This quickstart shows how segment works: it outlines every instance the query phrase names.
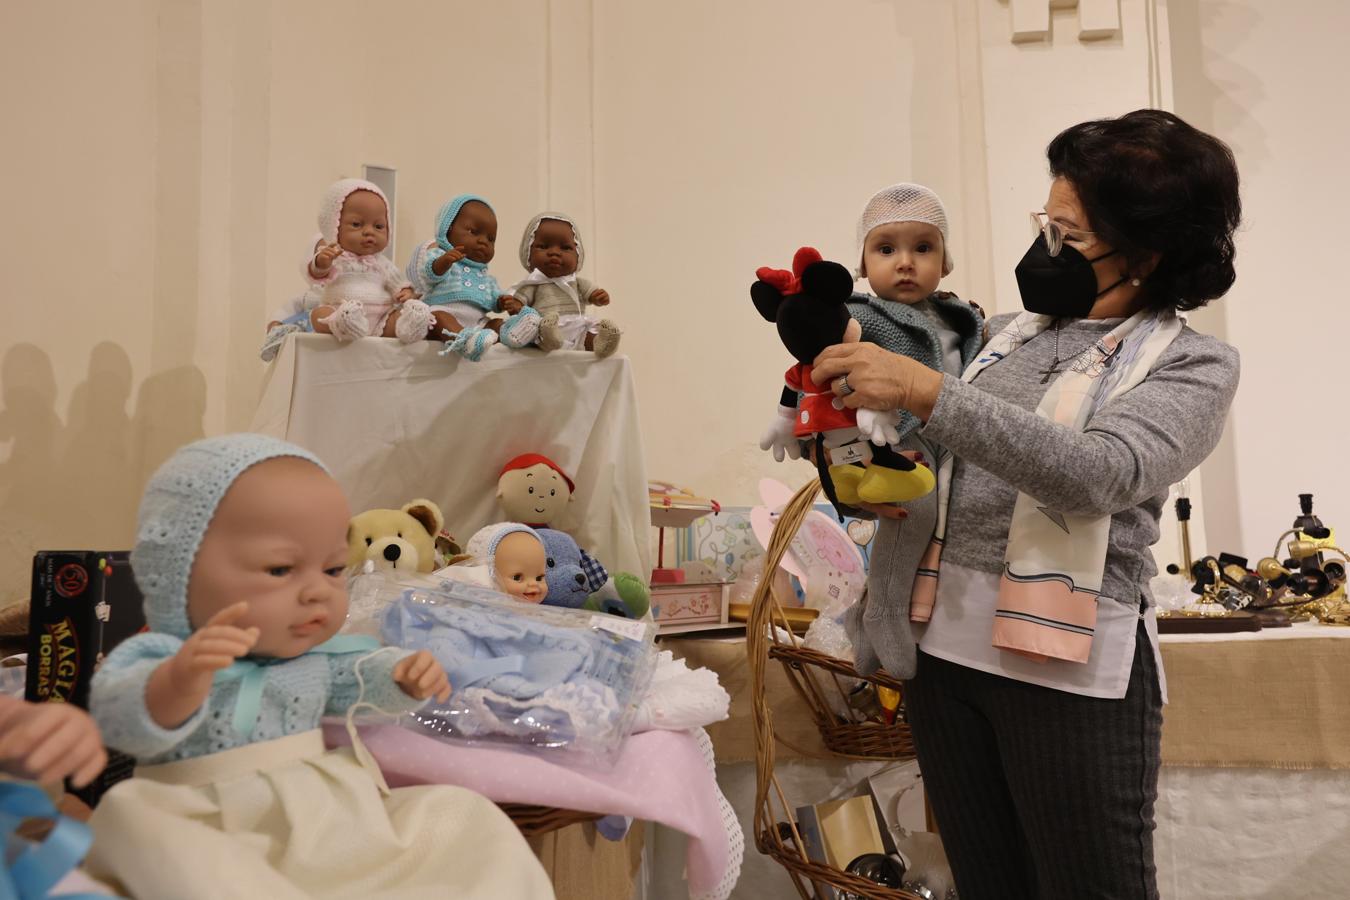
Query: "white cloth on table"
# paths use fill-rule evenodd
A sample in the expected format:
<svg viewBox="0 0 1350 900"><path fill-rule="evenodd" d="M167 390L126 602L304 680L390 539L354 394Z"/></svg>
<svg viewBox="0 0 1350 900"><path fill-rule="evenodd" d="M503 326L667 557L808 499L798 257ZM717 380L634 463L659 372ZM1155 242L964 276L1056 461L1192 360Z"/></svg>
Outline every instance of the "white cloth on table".
<svg viewBox="0 0 1350 900"><path fill-rule="evenodd" d="M322 458L346 492L354 510L397 507L419 496L436 500L445 512L448 531L463 539L484 525L504 519L495 496L501 466L518 454L537 451L555 460L572 478L578 489L554 527L567 532L610 570L643 574L651 569L649 504L646 472L630 361L621 355L599 360L591 353L491 347L479 363L437 355L437 341L404 346L389 338L366 338L340 346L324 335L298 335L286 343L269 369L251 429L295 442Z"/></svg>

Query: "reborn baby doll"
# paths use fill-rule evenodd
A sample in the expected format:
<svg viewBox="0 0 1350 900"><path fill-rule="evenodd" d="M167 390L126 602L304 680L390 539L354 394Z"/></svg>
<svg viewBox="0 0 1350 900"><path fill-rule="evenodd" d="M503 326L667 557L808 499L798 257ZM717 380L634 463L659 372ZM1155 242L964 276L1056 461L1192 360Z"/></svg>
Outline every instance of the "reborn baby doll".
<svg viewBox="0 0 1350 900"><path fill-rule="evenodd" d="M342 342L372 335L394 336L406 344L425 339L433 321L427 304L415 299L412 286L382 253L388 243L390 230L387 200L375 184L359 179L344 179L333 184L325 191L318 218L323 242L306 269L307 276L323 295L308 316L315 332L329 333Z"/></svg>
<svg viewBox="0 0 1350 900"><path fill-rule="evenodd" d="M523 524L507 522L485 526L472 536L464 548L470 559L436 571L435 575L488 587L529 603L541 603L547 593L548 559L540 535L533 529Z"/></svg>
<svg viewBox="0 0 1350 900"><path fill-rule="evenodd" d="M584 315L586 305L605 306L611 301L608 293L576 275L584 261L584 251L575 222L564 214L545 212L534 217L525 230L520 249L521 264L530 274L511 289L515 302L508 301L503 309L514 314L522 311L521 302L539 314L537 345L545 351L557 349L585 349L602 358L610 355L617 349L621 333L612 321ZM510 346L517 338L513 332L509 337L505 333L502 340Z"/></svg>
<svg viewBox="0 0 1350 900"><path fill-rule="evenodd" d="M160 468L146 488L132 563L144 600L148 631L115 647L94 678L91 707L108 743L137 757L136 775L105 794L91 821L96 836L88 868L137 897L212 898L403 897L552 897L549 882L519 832L494 804L469 791L444 785L389 790L351 725L351 713L363 706L398 714L451 692L445 673L430 655L380 647L369 637L337 634L347 615L346 579L348 505L338 485L314 457L298 447L261 435L240 434L204 440L181 449ZM354 748L326 751L318 725L322 715L347 715Z"/></svg>
<svg viewBox="0 0 1350 900"><path fill-rule="evenodd" d="M486 269L494 256L498 225L495 212L484 198L471 194L463 194L455 197L442 206L437 215L434 239L420 246L409 261L406 274L422 293L434 316L433 336L448 341L450 350L476 362L497 339L503 324L500 320L488 320L488 314L502 309L511 298L501 292L496 280ZM530 341L536 332L527 321L512 325L530 332Z"/></svg>

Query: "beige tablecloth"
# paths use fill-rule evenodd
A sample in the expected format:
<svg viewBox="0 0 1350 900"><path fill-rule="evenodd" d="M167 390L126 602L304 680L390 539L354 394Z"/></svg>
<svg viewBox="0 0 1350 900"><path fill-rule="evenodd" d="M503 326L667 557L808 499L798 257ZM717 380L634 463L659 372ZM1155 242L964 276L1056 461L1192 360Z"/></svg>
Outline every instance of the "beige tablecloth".
<svg viewBox="0 0 1350 900"><path fill-rule="evenodd" d="M287 342L269 369L252 429L288 439L318 454L344 487L354 510L397 506L423 496L441 505L450 532L462 542L483 525L504 518L494 496L502 464L522 452L540 452L550 457L571 476L578 487L566 512L554 526L569 533L609 569L642 575L651 569L647 481L631 365L625 356L599 360L587 352L490 349L478 363L436 355L442 344L430 342L407 346L388 338L367 338L342 346L326 335L299 335Z"/></svg>
<svg viewBox="0 0 1350 900"><path fill-rule="evenodd" d="M1170 698L1164 713L1162 752L1164 766L1243 767L1297 769L1350 769L1350 647L1349 632L1330 626L1294 627L1230 639L1201 642L1164 637L1161 645ZM690 666L700 665L715 669L732 698L730 719L709 727L719 762L737 762L755 759L744 640L675 638L662 641L663 647L688 660ZM777 732L795 746L817 756L825 752L808 711L788 683L778 663L770 664L766 688ZM800 758L802 754L780 742L776 753L778 760Z"/></svg>

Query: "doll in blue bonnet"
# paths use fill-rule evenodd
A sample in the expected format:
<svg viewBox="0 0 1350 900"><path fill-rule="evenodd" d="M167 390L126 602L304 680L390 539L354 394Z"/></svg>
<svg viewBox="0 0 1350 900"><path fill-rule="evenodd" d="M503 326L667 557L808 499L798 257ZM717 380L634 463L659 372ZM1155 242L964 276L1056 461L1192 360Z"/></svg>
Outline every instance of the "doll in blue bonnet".
<svg viewBox="0 0 1350 900"><path fill-rule="evenodd" d="M475 194L460 194L443 205L437 213L434 238L419 246L408 263L407 275L431 308L435 322L432 335L448 341L448 349L476 362L488 348L498 342L500 331L512 337L511 346L525 346L537 337L539 315L502 289L486 268L494 256L498 224L495 211L485 199ZM488 318L490 312L519 313L506 321Z"/></svg>
<svg viewBox="0 0 1350 900"><path fill-rule="evenodd" d="M379 647L371 638L336 634L346 618L347 503L339 487L314 456L297 447L262 435L232 435L189 444L164 464L147 485L132 563L143 596L149 632L127 640L110 654L94 678L91 707L109 745L137 757L137 776L115 786L95 809L89 870L138 897L552 897L547 879L518 832L494 804L470 791L446 786L389 789L357 738L352 749L326 751L318 725L322 715L349 715L361 705L397 714L417 709L431 696L449 696L447 675L429 654Z"/></svg>

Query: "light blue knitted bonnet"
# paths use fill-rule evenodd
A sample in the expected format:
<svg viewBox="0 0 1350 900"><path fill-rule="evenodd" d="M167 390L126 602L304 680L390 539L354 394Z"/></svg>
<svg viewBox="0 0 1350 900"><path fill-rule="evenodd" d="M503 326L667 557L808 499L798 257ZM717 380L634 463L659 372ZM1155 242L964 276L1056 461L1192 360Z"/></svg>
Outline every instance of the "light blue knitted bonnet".
<svg viewBox="0 0 1350 900"><path fill-rule="evenodd" d="M147 484L140 508L137 540L130 559L135 577L143 596L145 616L150 630L184 639L192 632L186 609L187 589L195 555L218 506L231 484L245 471L258 463L277 457L299 457L324 468L322 463L308 451L282 440L260 434L240 433L205 439L183 447L161 465Z"/></svg>
<svg viewBox="0 0 1350 900"><path fill-rule="evenodd" d="M543 537L530 526L521 523L505 522L485 526L473 535L465 545L465 552L476 558L485 561L490 571L495 574L495 554L498 546L507 535L519 532L530 534L544 547Z"/></svg>
<svg viewBox="0 0 1350 900"><path fill-rule="evenodd" d="M492 205L482 197L474 194L462 194L453 198L442 206L438 213L436 222L435 239L440 248L447 251L453 249L447 238L447 232L462 208L467 203L473 201L480 202L492 210ZM463 262L473 262L467 259Z"/></svg>

